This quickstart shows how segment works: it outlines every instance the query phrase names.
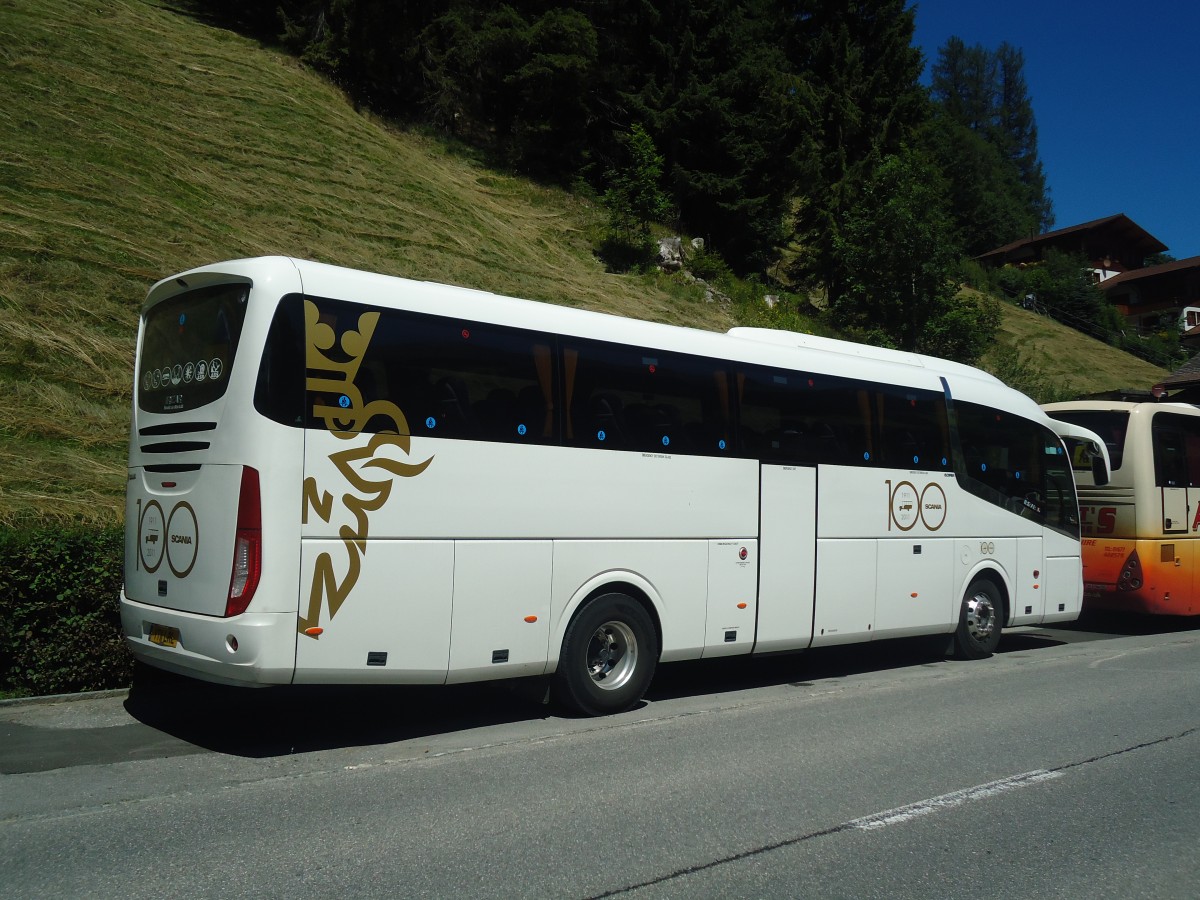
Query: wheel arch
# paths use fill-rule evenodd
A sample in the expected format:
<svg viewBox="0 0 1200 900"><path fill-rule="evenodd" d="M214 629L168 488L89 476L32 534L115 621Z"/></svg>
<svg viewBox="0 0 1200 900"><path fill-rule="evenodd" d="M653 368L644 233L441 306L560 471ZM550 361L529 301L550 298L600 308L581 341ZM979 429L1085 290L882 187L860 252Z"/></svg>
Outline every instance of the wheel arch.
<svg viewBox="0 0 1200 900"><path fill-rule="evenodd" d="M1011 600L1011 587L1008 577L999 566L982 563L973 569L963 581L962 594L964 595L972 583L979 579L984 579L993 584L999 595L1002 607L1000 619L1006 628L1011 624L1012 607Z"/></svg>
<svg viewBox="0 0 1200 900"><path fill-rule="evenodd" d="M557 671L562 655L563 644L568 626L589 604L599 597L611 593L621 593L628 596L644 608L653 623L657 645L655 649L655 659L661 655L663 643L662 615L660 609L661 599L648 581L632 572L624 571L614 571L595 576L579 587L565 606L552 631L547 674Z"/></svg>

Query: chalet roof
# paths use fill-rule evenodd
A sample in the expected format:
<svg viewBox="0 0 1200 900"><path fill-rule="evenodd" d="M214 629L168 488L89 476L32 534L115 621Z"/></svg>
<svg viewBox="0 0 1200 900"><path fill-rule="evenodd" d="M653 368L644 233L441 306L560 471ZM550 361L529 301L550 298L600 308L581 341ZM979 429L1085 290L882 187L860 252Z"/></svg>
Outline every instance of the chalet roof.
<svg viewBox="0 0 1200 900"><path fill-rule="evenodd" d="M1167 246L1144 230L1124 214L1118 214L1019 240L980 255L978 259L1003 258L1024 247L1032 247L1042 244L1055 244L1066 238L1088 232L1107 232L1126 245L1137 249L1141 257L1168 250Z"/></svg>
<svg viewBox="0 0 1200 900"><path fill-rule="evenodd" d="M1193 357L1181 367L1159 382L1163 387L1168 388L1178 387L1200 383L1200 354Z"/></svg>
<svg viewBox="0 0 1200 900"><path fill-rule="evenodd" d="M1166 275L1191 269L1200 269L1200 256L1196 256L1185 259L1119 273L1099 283L1099 287L1106 291L1117 286L1144 279L1151 279Z"/></svg>
<svg viewBox="0 0 1200 900"><path fill-rule="evenodd" d="M1161 387L1168 389L1175 389L1193 386L1200 384L1200 354L1196 354L1165 378L1158 383Z"/></svg>

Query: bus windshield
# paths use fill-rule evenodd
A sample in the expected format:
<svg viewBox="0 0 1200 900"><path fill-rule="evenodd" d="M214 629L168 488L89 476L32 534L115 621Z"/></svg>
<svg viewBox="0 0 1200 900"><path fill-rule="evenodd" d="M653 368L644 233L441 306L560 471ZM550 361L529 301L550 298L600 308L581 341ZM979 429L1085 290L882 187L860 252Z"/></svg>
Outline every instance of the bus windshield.
<svg viewBox="0 0 1200 900"><path fill-rule="evenodd" d="M1055 418L1087 429L1094 432L1104 440L1110 456L1112 470L1116 472L1121 466L1130 412L1118 410L1056 410L1052 413ZM1076 468L1086 469L1091 466L1086 457L1075 454L1074 441L1071 448Z"/></svg>
<svg viewBox="0 0 1200 900"><path fill-rule="evenodd" d="M249 290L249 284L235 283L201 288L174 296L154 306L145 314L145 328L140 358L138 405L143 411L154 413L174 413L198 408L223 396L241 333Z"/></svg>

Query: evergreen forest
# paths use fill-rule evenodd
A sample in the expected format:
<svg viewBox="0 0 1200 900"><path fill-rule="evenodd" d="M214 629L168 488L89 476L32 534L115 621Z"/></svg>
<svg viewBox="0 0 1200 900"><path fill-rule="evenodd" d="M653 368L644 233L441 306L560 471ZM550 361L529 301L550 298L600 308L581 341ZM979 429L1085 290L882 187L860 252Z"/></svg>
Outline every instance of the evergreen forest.
<svg viewBox="0 0 1200 900"><path fill-rule="evenodd" d="M165 274L224 259L279 254L710 331L759 325L854 338L972 361L1039 401L1157 383L1167 372L1049 319L1105 324L1077 260L1054 257L1035 269L986 272L969 261L981 250L1047 227L1052 218L1019 51L948 44L927 62L913 46L913 11L895 2L582 2L375 0L38 0L0 3L0 432L0 570L10 587L0 606L12 639L0 643L0 694L73 691L129 683L117 619L135 342L145 290ZM678 238L686 268L669 273L656 267L656 239ZM1038 309L998 301L1035 293Z"/></svg>
<svg viewBox="0 0 1200 900"><path fill-rule="evenodd" d="M1043 306L1060 321L1167 367L1181 359L1174 333L1149 343L1123 335L1122 321L1071 259L1047 292L1044 275L999 279L966 262L981 253L1049 229L1055 222L1020 48L972 46L952 36L931 61L912 43L917 8L907 0L408 0L192 0L207 17L282 46L333 80L361 107L467 147L493 167L603 201L610 212L610 227L597 252L614 271L634 269L653 258L652 225L699 238L722 269L818 300L831 328L856 340L974 362L991 346L1000 318L993 303L958 289L966 281L988 293L1068 295L1070 302Z"/></svg>
<svg viewBox="0 0 1200 900"><path fill-rule="evenodd" d="M906 0L449 0L194 0L194 6L213 20L283 46L339 85L357 105L407 126L430 130L481 155L489 165L603 201L610 211L610 231L598 249L610 267L622 271L649 260L652 224L704 239L706 252L733 273L820 299L834 329L859 340L974 362L990 344L1000 318L992 303L960 291L966 259L1053 225L1052 203L1038 151L1035 116L1019 48L970 46L952 37L930 62L913 43L915 8ZM1062 290L1083 295L1061 317L1117 344L1120 331L1096 289L1071 283ZM920 81L929 62L930 84Z"/></svg>

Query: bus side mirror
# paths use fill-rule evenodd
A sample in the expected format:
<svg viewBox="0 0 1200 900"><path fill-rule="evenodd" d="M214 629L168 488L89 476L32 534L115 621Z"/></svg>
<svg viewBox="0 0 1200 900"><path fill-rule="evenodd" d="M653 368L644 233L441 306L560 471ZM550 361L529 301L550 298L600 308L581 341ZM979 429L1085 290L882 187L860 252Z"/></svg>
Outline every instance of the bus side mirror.
<svg viewBox="0 0 1200 900"><path fill-rule="evenodd" d="M1103 456L1097 454L1092 457L1091 463L1093 482L1095 486L1103 486L1108 484L1109 480L1109 472Z"/></svg>

